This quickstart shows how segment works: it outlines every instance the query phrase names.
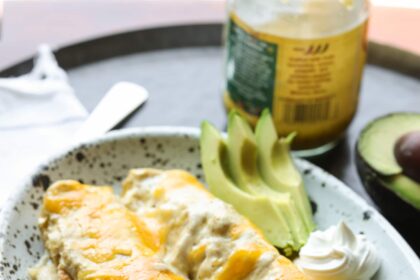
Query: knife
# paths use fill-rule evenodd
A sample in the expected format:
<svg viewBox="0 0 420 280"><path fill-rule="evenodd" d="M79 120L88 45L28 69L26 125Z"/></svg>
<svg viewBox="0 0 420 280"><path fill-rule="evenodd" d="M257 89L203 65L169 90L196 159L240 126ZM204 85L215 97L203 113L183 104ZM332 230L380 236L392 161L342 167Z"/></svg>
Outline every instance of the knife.
<svg viewBox="0 0 420 280"><path fill-rule="evenodd" d="M139 85L129 82L118 82L108 91L93 111L74 136L74 140L79 142L101 136L116 126L126 117L141 105L147 101L149 94L145 88Z"/></svg>

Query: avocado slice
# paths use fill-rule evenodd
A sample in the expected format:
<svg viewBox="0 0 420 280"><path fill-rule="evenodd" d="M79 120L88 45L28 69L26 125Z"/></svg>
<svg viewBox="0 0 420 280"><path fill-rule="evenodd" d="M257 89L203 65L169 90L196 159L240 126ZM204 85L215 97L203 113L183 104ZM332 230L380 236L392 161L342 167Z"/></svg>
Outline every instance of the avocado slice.
<svg viewBox="0 0 420 280"><path fill-rule="evenodd" d="M228 167L229 164L227 144L218 131L209 122L203 122L201 126L201 135L200 139L201 153L201 159L205 176L209 189L214 195L233 206L238 212L247 217L257 226L262 230L266 238L274 245L278 247L283 248L286 255L290 255L292 252L293 243L291 242L292 236L285 218L275 203L266 197L258 195L252 195L236 187L230 177Z"/></svg>
<svg viewBox="0 0 420 280"><path fill-rule="evenodd" d="M296 134L292 133L285 138L279 138L272 118L269 110L265 109L262 113L256 127L255 131L258 153L258 168L263 179L267 185L276 190L282 192L289 192L297 207L299 212L299 217L304 221L307 231L311 232L315 227L312 217L312 212L308 197L306 193L301 175L296 168L290 152L290 146Z"/></svg>
<svg viewBox="0 0 420 280"><path fill-rule="evenodd" d="M269 198L278 208L284 216L292 233L293 243L293 249L297 250L306 243L308 236L311 231L307 229L303 220L301 219L298 207L289 192L282 192L269 187L261 178L257 165L257 145L255 137L249 124L237 113L233 111L229 114L228 129L228 148L230 172L234 181L238 187L252 195L261 195Z"/></svg>
<svg viewBox="0 0 420 280"><path fill-rule="evenodd" d="M358 172L365 187L372 198L386 216L392 220L397 221L417 221L420 217L420 183L415 181L404 174L403 168L399 165L394 153L395 146L399 139L406 134L420 129L420 114L416 113L395 113L375 119L365 127L360 134L356 148L356 163Z"/></svg>

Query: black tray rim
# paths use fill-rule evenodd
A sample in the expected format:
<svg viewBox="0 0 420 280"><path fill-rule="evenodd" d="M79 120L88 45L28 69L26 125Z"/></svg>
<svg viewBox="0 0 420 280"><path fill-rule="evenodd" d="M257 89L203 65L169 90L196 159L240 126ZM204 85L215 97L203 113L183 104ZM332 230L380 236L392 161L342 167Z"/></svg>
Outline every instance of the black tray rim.
<svg viewBox="0 0 420 280"><path fill-rule="evenodd" d="M223 23L209 23L207 24L177 25L138 29L125 32L119 32L69 44L55 50L54 54L60 66L67 70L86 64L92 63L119 56L151 51L191 47L221 46L222 42ZM420 55L380 43L369 41L368 46L368 64L370 64L389 69L415 78L420 80ZM33 65L33 56L0 70L0 76L4 77L20 75L29 72Z"/></svg>

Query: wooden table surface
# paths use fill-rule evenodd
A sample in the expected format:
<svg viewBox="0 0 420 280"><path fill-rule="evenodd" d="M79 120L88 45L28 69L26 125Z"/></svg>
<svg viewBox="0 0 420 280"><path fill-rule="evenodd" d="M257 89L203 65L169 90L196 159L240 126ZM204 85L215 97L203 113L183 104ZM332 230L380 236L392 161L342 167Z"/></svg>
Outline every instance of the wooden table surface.
<svg viewBox="0 0 420 280"><path fill-rule="evenodd" d="M222 22L225 17L225 0L101 0L63 0L19 1L5 0L4 5L2 31L0 43L0 69L5 68L33 55L38 45L42 43L47 43L56 48L88 39L125 31L151 27L198 23L209 23ZM414 34L414 27L420 26L420 9L395 8L372 6L369 36L370 40L389 45L420 54L420 36Z"/></svg>

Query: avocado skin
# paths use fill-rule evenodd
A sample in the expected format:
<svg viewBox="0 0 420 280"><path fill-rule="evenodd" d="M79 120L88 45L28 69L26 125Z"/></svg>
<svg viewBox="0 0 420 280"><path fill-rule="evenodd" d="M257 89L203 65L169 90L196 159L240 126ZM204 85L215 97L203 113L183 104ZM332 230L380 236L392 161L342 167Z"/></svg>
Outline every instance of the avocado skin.
<svg viewBox="0 0 420 280"><path fill-rule="evenodd" d="M417 223L420 219L420 212L413 206L403 200L386 186L380 175L367 164L360 154L356 146L356 165L359 176L366 190L370 196L378 206L383 214L391 221L401 223Z"/></svg>

